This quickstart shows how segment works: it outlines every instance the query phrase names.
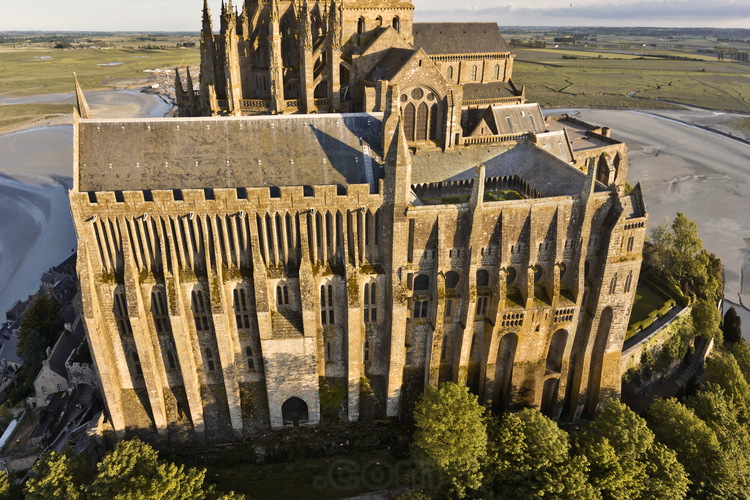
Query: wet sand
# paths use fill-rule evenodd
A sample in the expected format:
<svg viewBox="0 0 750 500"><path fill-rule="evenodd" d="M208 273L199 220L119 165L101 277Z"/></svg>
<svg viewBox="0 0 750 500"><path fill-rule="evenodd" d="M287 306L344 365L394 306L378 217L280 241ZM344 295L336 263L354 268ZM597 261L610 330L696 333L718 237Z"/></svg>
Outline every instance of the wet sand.
<svg viewBox="0 0 750 500"><path fill-rule="evenodd" d="M0 321L4 321L4 313L16 299L24 299L38 290L41 274L66 258L77 245L68 200L68 191L72 187L73 135L72 126L60 125L61 119L50 122L56 125L31 128L0 135ZM128 91L100 91L85 94L94 114L98 118L141 118L164 115L171 107L157 96ZM29 102L75 102L71 93L18 98L14 103ZM72 114L66 120L72 124ZM3 101L12 104L6 96Z"/></svg>

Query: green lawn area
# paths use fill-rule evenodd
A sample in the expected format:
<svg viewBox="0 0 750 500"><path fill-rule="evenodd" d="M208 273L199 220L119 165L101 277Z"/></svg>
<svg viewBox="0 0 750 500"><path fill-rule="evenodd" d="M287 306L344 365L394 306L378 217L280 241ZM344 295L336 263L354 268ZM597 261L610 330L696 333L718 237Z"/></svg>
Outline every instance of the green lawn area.
<svg viewBox="0 0 750 500"><path fill-rule="evenodd" d="M84 90L130 85L147 76L143 70L182 65L198 65L200 60L200 52L196 49L180 49L154 50L131 48L65 50L40 47L23 47L15 49L4 45L0 49L0 94L11 96L47 93L72 92L72 73L76 71L80 83ZM113 63L123 63L118 65L107 65Z"/></svg>
<svg viewBox="0 0 750 500"><path fill-rule="evenodd" d="M629 322L629 326L646 319L651 312L661 309L667 301L659 295L647 285L643 284L638 286L636 293L632 310Z"/></svg>
<svg viewBox="0 0 750 500"><path fill-rule="evenodd" d="M299 458L283 463L257 465L249 454L245 459L239 451L220 451L222 459L213 465L196 465L207 468L206 481L216 485L217 490L244 494L256 500L289 498L294 499L319 500L356 496L370 492L397 487L403 484L413 484L414 464L409 460L397 460L393 451L384 449L356 453L341 457L308 459ZM195 459L205 456L175 455L167 459L190 466L196 466Z"/></svg>
<svg viewBox="0 0 750 500"><path fill-rule="evenodd" d="M531 102L538 102L544 107L665 108L675 107L669 101L713 109L729 111L750 112L750 64L727 61L681 61L665 60L561 59L562 55L540 51L527 59L524 55L538 51L520 48L514 65L513 80L517 85L525 85L527 98ZM543 53L548 59L538 59ZM614 58L618 54L608 54Z"/></svg>

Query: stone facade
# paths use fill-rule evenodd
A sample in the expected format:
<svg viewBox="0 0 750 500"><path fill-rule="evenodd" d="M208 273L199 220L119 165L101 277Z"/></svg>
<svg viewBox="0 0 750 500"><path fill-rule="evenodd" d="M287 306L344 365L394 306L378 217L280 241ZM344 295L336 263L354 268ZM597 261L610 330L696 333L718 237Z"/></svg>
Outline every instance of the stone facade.
<svg viewBox="0 0 750 500"><path fill-rule="evenodd" d="M408 416L422 392L448 379L469 386L484 405L497 410L534 406L552 417L593 415L602 400L620 394L620 355L638 277L647 216L639 185L625 195L627 152L623 144L608 144L620 153L619 168L608 168L606 179L595 167L608 150L580 155L566 129L549 130L536 106L515 102L490 117L484 111L499 104L490 102L465 126L461 83L450 83L430 53L445 54L424 32L458 36L451 26L411 27L411 2L331 2L327 19L344 19L330 26L328 34L350 28L357 15L399 17L400 29L378 28L370 40L402 40L375 64L361 60L355 64L383 76L362 94L368 113L262 116L243 116L229 105L229 82L220 93L212 83L200 100L212 102L210 114L233 115L125 121L93 119L80 90L74 120L75 174L70 206L79 239L78 268L87 336L112 425L118 435L139 434L181 442L186 439L223 441L286 425L315 424L337 416L348 420ZM365 32L348 38L327 35L311 45L366 57ZM290 6L283 2L249 2L242 10L265 9L252 19L267 19L272 40ZM496 125L493 133L464 137L485 116ZM493 37L475 37L480 55L497 46ZM229 81L232 71L203 70L201 81L222 75ZM232 34L234 16L226 13L226 33ZM494 92L491 81L479 92ZM497 121L510 121L501 133ZM216 38L204 50L220 46Z"/></svg>

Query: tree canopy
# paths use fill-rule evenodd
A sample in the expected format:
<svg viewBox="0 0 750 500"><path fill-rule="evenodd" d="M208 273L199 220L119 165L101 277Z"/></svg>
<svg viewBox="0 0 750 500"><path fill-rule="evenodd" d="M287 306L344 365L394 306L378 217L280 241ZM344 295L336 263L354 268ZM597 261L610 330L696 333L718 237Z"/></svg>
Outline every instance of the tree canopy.
<svg viewBox="0 0 750 500"><path fill-rule="evenodd" d="M156 451L138 439L118 442L114 450L106 456L98 465L98 475L88 489L88 498L92 500L128 500L132 499L155 500L202 500L205 494L202 487L206 470L187 469L159 459Z"/></svg>
<svg viewBox="0 0 750 500"><path fill-rule="evenodd" d="M734 307L730 307L724 317L723 326L724 339L729 342L736 343L742 339L741 326L741 319L738 315Z"/></svg>
<svg viewBox="0 0 750 500"><path fill-rule="evenodd" d="M61 320L59 304L54 300L49 298L41 293L25 311L19 327L19 339L17 353L19 356L24 357L25 341L30 334L35 331L49 341L54 335Z"/></svg>
<svg viewBox="0 0 750 500"><path fill-rule="evenodd" d="M487 447L487 430L483 417L484 409L479 405L477 396L469 393L468 388L451 382L446 382L440 386L438 390L430 390L420 399L415 408L414 415L416 427L412 451L415 458L422 467L434 467L442 473L454 495L460 498L465 497L467 489L477 489L481 484L482 479L481 466L485 458Z"/></svg>
<svg viewBox="0 0 750 500"><path fill-rule="evenodd" d="M25 500L79 500L85 498L85 486L91 475L86 464L80 456L68 448L65 452L61 453L53 451L45 453L33 468L35 475L25 483Z"/></svg>

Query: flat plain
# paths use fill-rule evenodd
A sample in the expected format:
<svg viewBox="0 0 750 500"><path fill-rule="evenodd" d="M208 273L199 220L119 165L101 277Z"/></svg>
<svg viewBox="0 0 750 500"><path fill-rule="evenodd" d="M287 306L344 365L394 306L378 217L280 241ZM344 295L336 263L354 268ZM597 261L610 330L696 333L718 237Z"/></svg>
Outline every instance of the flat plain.
<svg viewBox="0 0 750 500"><path fill-rule="evenodd" d="M662 39L654 37L594 37L591 42L579 41L574 45L555 44L551 36L534 36L528 32L525 37L518 34L505 36L509 39L543 40L547 47L536 49L517 47L513 49L516 56L512 78L516 84L526 86L527 98L546 107L557 108L574 107L664 109L675 108L676 103L716 110L750 113L750 64L729 59L719 60L714 48L726 46L726 50L750 51L748 45L736 47L710 39Z"/></svg>

